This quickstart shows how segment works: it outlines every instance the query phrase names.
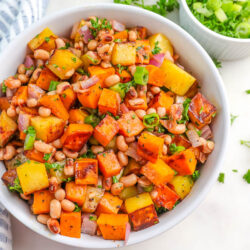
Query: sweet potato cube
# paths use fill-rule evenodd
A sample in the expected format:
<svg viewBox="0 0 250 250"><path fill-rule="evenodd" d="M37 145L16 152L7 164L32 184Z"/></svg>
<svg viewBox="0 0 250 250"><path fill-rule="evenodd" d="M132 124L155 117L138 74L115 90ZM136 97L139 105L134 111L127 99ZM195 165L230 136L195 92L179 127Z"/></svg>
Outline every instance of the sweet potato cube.
<svg viewBox="0 0 250 250"><path fill-rule="evenodd" d="M54 200L54 195L48 190L42 190L34 193L34 201L32 205L32 210L34 214L45 214L50 212L50 202L53 198Z"/></svg>
<svg viewBox="0 0 250 250"><path fill-rule="evenodd" d="M161 155L164 142L164 139L151 134L147 132L143 132L143 134L139 137L137 147L137 151L138 155L139 155L147 160L151 161L152 162L156 162L159 155Z"/></svg>
<svg viewBox="0 0 250 250"><path fill-rule="evenodd" d="M97 211L96 211L98 215L102 213L111 214L117 214L120 209L123 202L124 201L120 199L116 196L114 196L108 192L105 192L105 193L100 202L97 208Z"/></svg>
<svg viewBox="0 0 250 250"><path fill-rule="evenodd" d="M169 210L171 210L174 206L175 204L180 198L177 193L176 193L171 189L168 186L164 185L158 185L160 186L155 186L154 189L157 193L157 196L153 198L153 200L157 207L163 207Z"/></svg>
<svg viewBox="0 0 250 250"><path fill-rule="evenodd" d="M150 161L145 164L141 169L141 174L145 175L153 184L157 185L164 184L170 181L173 177L175 173L163 160L159 159L154 163L150 162Z"/></svg>
<svg viewBox="0 0 250 250"><path fill-rule="evenodd" d="M73 106L76 100L76 93L70 88L66 88L68 89L64 90L60 96L62 102L65 108L68 110Z"/></svg>
<svg viewBox="0 0 250 250"><path fill-rule="evenodd" d="M28 87L26 86L22 86L18 88L12 99L12 104L15 105L21 105L25 104L28 98Z"/></svg>
<svg viewBox="0 0 250 250"><path fill-rule="evenodd" d="M120 173L121 167L117 158L113 150L108 150L108 151L101 153L100 152L97 156L99 167L100 170L105 177L110 177L116 175Z"/></svg>
<svg viewBox="0 0 250 250"><path fill-rule="evenodd" d="M147 65L146 68L147 69L149 73L148 84L154 85L155 86L162 87L164 84L166 80L166 76L167 77L164 71L161 69L153 65Z"/></svg>
<svg viewBox="0 0 250 250"><path fill-rule="evenodd" d="M150 59L150 54L151 50L149 42L149 40L136 40L136 63L141 64L148 64Z"/></svg>
<svg viewBox="0 0 250 250"><path fill-rule="evenodd" d="M81 212L62 212L60 219L60 233L61 235L76 238L80 238L81 236Z"/></svg>
<svg viewBox="0 0 250 250"><path fill-rule="evenodd" d="M164 93L166 92L162 91L159 94L155 95L151 102L149 106L156 109L159 107L165 107L167 112L168 113L172 104L174 103L174 98L172 93L171 95L171 92Z"/></svg>
<svg viewBox="0 0 250 250"><path fill-rule="evenodd" d="M38 109L36 108L31 108L24 106L20 106L20 110L26 113L34 116L38 115Z"/></svg>
<svg viewBox="0 0 250 250"><path fill-rule="evenodd" d="M160 68L164 71L167 77L165 82L164 85L166 87L176 94L182 96L184 96L189 89L194 83L196 80L194 77L178 66L170 61L165 59Z"/></svg>
<svg viewBox="0 0 250 250"><path fill-rule="evenodd" d="M120 81L121 83L125 83L128 82L132 80L132 77L130 73L126 70L122 70L120 73L119 71L115 73L118 74L120 77Z"/></svg>
<svg viewBox="0 0 250 250"><path fill-rule="evenodd" d="M82 124L84 124L85 119L88 114L86 111L79 109L71 109L69 112L69 123Z"/></svg>
<svg viewBox="0 0 250 250"><path fill-rule="evenodd" d="M120 104L119 100L120 100L119 94L115 91L108 89L104 88L101 94L98 104L99 112L102 114L104 114L108 112L112 113L115 117L117 115L119 108L119 104Z"/></svg>
<svg viewBox="0 0 250 250"><path fill-rule="evenodd" d="M75 202L80 206L82 206L85 200L86 196L87 186L85 185L79 185L74 183L76 182L73 181L71 182L67 182L66 185L65 189L66 193L66 198L70 200L71 201Z"/></svg>
<svg viewBox="0 0 250 250"><path fill-rule="evenodd" d="M0 147L4 147L6 143L10 140L12 136L15 132L17 129L17 125L15 121L8 116L5 110L3 110L0 116Z"/></svg>
<svg viewBox="0 0 250 250"><path fill-rule="evenodd" d="M24 154L28 159L43 163L45 162L44 157L44 153L40 152L35 149L30 150L24 151Z"/></svg>
<svg viewBox="0 0 250 250"><path fill-rule="evenodd" d="M91 159L85 158L83 159L79 159L74 162L75 170L75 183L84 185L85 184L91 184L96 185L98 181L98 163L96 159Z"/></svg>
<svg viewBox="0 0 250 250"><path fill-rule="evenodd" d="M196 94L191 101L189 108L188 114L192 122L200 129L204 127L206 125L210 123L211 123L213 117L216 113L216 107L213 105L212 105L200 92Z"/></svg>
<svg viewBox="0 0 250 250"><path fill-rule="evenodd" d="M29 48L33 51L43 44L44 43L46 38L50 38L52 36L54 37L55 35L50 29L46 27L43 31L38 34L30 41L29 42L28 44Z"/></svg>
<svg viewBox="0 0 250 250"><path fill-rule="evenodd" d="M158 217L153 204L135 211L129 214L129 218L132 224L133 229L134 231L138 231L149 227L155 225L153 224L157 224L159 221Z"/></svg>
<svg viewBox="0 0 250 250"><path fill-rule="evenodd" d="M69 124L69 125L61 138L61 142L63 145L65 147L71 150L76 151L80 151L80 150L91 136L93 132L93 128L91 125L87 124Z"/></svg>
<svg viewBox="0 0 250 250"><path fill-rule="evenodd" d="M181 152L177 154L171 155L173 156L168 157L166 163L172 168L177 171L179 175L192 175L195 170L197 162L194 152L190 149L188 149L186 150Z"/></svg>
<svg viewBox="0 0 250 250"><path fill-rule="evenodd" d="M152 204L153 204L153 202L149 193L143 193L126 199L125 202L125 207L128 214L133 213L135 211L148 206Z"/></svg>
<svg viewBox="0 0 250 250"><path fill-rule="evenodd" d="M103 83L105 79L111 75L115 74L115 69L113 67L107 68L106 69L99 66L92 66L88 67L88 69L89 72L91 77L96 76L99 78L102 88L104 85Z"/></svg>
<svg viewBox="0 0 250 250"><path fill-rule="evenodd" d="M119 130L119 126L116 120L110 116L109 115L105 115L107 116L95 127L94 132L94 137L99 143L105 147L105 145L106 147L118 132Z"/></svg>
<svg viewBox="0 0 250 250"><path fill-rule="evenodd" d="M23 191L25 195L27 195L40 190L47 188L49 185L49 183L46 169L44 164L42 163L37 162L33 161L27 161L21 165L16 168L18 177L19 177L20 183Z"/></svg>
<svg viewBox="0 0 250 250"><path fill-rule="evenodd" d="M46 66L56 75L61 79L64 80L64 79L68 79L72 76L70 75L67 74L67 73L72 70L76 70L78 68L82 65L82 61L75 55L70 51L68 50L64 50L56 49L50 58L47 65Z"/></svg>
<svg viewBox="0 0 250 250"><path fill-rule="evenodd" d="M82 211L87 213L91 213L95 212L96 209L100 201L104 194L104 189L99 188L95 187L88 186L87 188L86 197L85 201L82 207Z"/></svg>
<svg viewBox="0 0 250 250"><path fill-rule="evenodd" d="M127 214L104 214L102 213L99 217L97 221L98 226L104 239L109 240L123 240L127 239L130 226L128 216Z"/></svg>
<svg viewBox="0 0 250 250"><path fill-rule="evenodd" d="M59 118L63 119L64 121L68 120L69 116L68 112L60 98L58 94L54 94L56 95L45 95L40 99L39 103L44 106L51 109L52 114L53 114Z"/></svg>
<svg viewBox="0 0 250 250"><path fill-rule="evenodd" d="M47 37L45 41L41 44L42 45L38 47L38 49L42 49L47 51L50 52L50 51L55 49L56 48L56 44L55 41L57 37L58 36L49 36L51 37Z"/></svg>
<svg viewBox="0 0 250 250"><path fill-rule="evenodd" d="M101 83L99 80L97 83L89 88L87 89L89 90L83 93L78 93L77 96L78 99L81 104L85 107L89 108L96 109L98 105L98 102L100 98L102 92Z"/></svg>
<svg viewBox="0 0 250 250"><path fill-rule="evenodd" d="M127 30L123 30L125 31L118 32L113 35L113 38L114 40L119 39L122 41L120 42L126 41L128 37L128 31Z"/></svg>
<svg viewBox="0 0 250 250"><path fill-rule="evenodd" d="M34 127L36 131L36 135L37 139L40 139L47 143L49 143L57 139L63 134L65 123L63 120L53 116L46 117L36 116L31 118L31 126L33 126Z"/></svg>
<svg viewBox="0 0 250 250"><path fill-rule="evenodd" d="M43 68L36 82L36 85L41 88L47 91L49 88L51 81L58 81L58 77L51 71L47 68L45 68L47 67Z"/></svg>
<svg viewBox="0 0 250 250"><path fill-rule="evenodd" d="M146 95L144 96L139 97L144 100L144 102L139 104L133 105L133 106L129 104L129 97L127 96L125 97L124 102L128 108L128 109L132 110L136 110L140 109L147 110L147 108L148 108Z"/></svg>
<svg viewBox="0 0 250 250"><path fill-rule="evenodd" d="M138 117L134 111L130 111L128 112L123 114L118 121L119 127L119 133L127 137L130 137L138 135L144 128L144 126L142 122Z"/></svg>
<svg viewBox="0 0 250 250"><path fill-rule="evenodd" d="M7 110L10 106L10 102L11 100L7 97L0 97L0 110Z"/></svg>
<svg viewBox="0 0 250 250"><path fill-rule="evenodd" d="M129 42L125 43L116 43L113 49L112 56L112 64L115 65L120 64L124 66L127 66L132 65L136 63L136 48L135 43L132 43Z"/></svg>

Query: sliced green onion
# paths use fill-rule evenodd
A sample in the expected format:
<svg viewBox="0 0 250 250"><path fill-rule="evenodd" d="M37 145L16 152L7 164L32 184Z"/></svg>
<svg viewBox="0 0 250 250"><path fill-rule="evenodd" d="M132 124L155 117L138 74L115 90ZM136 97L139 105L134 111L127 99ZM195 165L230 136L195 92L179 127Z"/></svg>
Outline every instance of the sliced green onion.
<svg viewBox="0 0 250 250"><path fill-rule="evenodd" d="M250 23L246 22L243 22L239 24L236 29L236 33L237 33L239 37L244 38L250 38Z"/></svg>
<svg viewBox="0 0 250 250"><path fill-rule="evenodd" d="M85 118L84 122L87 124L89 124L93 127L95 127L99 124L100 120L99 117L95 116L97 115L92 114L86 117Z"/></svg>
<svg viewBox="0 0 250 250"><path fill-rule="evenodd" d="M61 83L57 81L51 81L50 84L49 89L47 90L52 91L53 91L57 89L57 85Z"/></svg>
<svg viewBox="0 0 250 250"><path fill-rule="evenodd" d="M149 73L148 72L146 68L144 67L137 66L136 69L134 76L134 80L136 84L142 85L146 85L148 82Z"/></svg>
<svg viewBox="0 0 250 250"><path fill-rule="evenodd" d="M149 114L144 116L143 119L143 123L146 128L153 128L159 124L159 115L155 113L151 114Z"/></svg>
<svg viewBox="0 0 250 250"><path fill-rule="evenodd" d="M33 147L36 137L36 132L34 128L35 127L29 126L27 130L25 131L26 135L24 145L24 150L29 150L33 149Z"/></svg>
<svg viewBox="0 0 250 250"><path fill-rule="evenodd" d="M186 148L183 146L178 146L174 143L172 143L171 145L170 143L169 149L172 154L181 152L185 150Z"/></svg>

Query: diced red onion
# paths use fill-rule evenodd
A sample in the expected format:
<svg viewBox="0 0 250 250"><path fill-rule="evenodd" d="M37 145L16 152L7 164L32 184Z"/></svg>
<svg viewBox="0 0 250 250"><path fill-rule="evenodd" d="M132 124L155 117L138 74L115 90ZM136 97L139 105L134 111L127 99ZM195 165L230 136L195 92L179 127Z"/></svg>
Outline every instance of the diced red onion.
<svg viewBox="0 0 250 250"><path fill-rule="evenodd" d="M94 38L92 34L87 25L85 25L81 27L79 32L83 37L83 41L86 43L88 43L88 41L93 39Z"/></svg>
<svg viewBox="0 0 250 250"><path fill-rule="evenodd" d="M125 30L125 25L115 20L113 20L112 23L112 28L116 31L120 32L124 30Z"/></svg>
<svg viewBox="0 0 250 250"><path fill-rule="evenodd" d="M37 99L37 100L41 98L45 93L45 91L43 90L35 84L29 84L28 87L28 97L31 98Z"/></svg>
<svg viewBox="0 0 250 250"><path fill-rule="evenodd" d="M25 57L24 64L26 68L31 68L29 67L34 66L34 62L32 58L28 55Z"/></svg>
<svg viewBox="0 0 250 250"><path fill-rule="evenodd" d="M16 90L12 89L7 88L6 91L6 97L13 97L13 96L15 92L15 91Z"/></svg>
<svg viewBox="0 0 250 250"><path fill-rule="evenodd" d="M24 131L24 130L28 129L28 128L30 124L30 120L31 116L28 114L20 112L18 118L18 128L20 131Z"/></svg>
<svg viewBox="0 0 250 250"><path fill-rule="evenodd" d="M192 130L188 130L187 129L186 134L193 147L198 147L202 145L202 143L199 136L195 130L191 129Z"/></svg>
<svg viewBox="0 0 250 250"><path fill-rule="evenodd" d="M132 158L136 161L141 161L142 159L142 157L137 154L137 143L135 142L131 143L130 143L127 152L126 150L126 154Z"/></svg>
<svg viewBox="0 0 250 250"><path fill-rule="evenodd" d="M94 220L90 220L90 216L95 217L97 216L94 214L82 214L82 221L81 232L89 235L94 236L96 234L97 228L97 222Z"/></svg>
<svg viewBox="0 0 250 250"><path fill-rule="evenodd" d="M152 65L157 66L155 67L160 67L162 65L165 55L164 53L161 53L157 54L153 55L153 56L150 60L149 64Z"/></svg>
<svg viewBox="0 0 250 250"><path fill-rule="evenodd" d="M100 79L96 76L94 76L90 78L83 81L78 82L80 83L81 90L82 89L87 89L92 86L96 84L99 80Z"/></svg>
<svg viewBox="0 0 250 250"><path fill-rule="evenodd" d="M168 50L165 54L165 58L170 61L174 63L174 60L172 56Z"/></svg>
<svg viewBox="0 0 250 250"><path fill-rule="evenodd" d="M127 244L131 230L131 227L129 222L127 222L125 232L125 246Z"/></svg>
<svg viewBox="0 0 250 250"><path fill-rule="evenodd" d="M205 139L210 139L212 136L212 132L209 126L208 125L204 126L201 130L201 137Z"/></svg>

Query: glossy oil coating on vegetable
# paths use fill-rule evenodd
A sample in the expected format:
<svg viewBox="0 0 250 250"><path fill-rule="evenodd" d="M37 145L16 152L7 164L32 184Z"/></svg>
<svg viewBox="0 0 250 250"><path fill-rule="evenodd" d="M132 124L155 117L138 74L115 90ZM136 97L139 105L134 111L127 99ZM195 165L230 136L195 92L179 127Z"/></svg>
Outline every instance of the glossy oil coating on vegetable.
<svg viewBox="0 0 250 250"><path fill-rule="evenodd" d="M0 109L0 160L4 161L6 170L1 179L10 191L18 194L31 208L32 213L37 216L38 222L45 224L52 233L70 237L81 238L81 233L102 237L107 240L128 240L130 231L142 230L160 223L160 214L171 210L188 195L199 176L199 171L214 147L210 125L216 114L216 108L199 90L197 80L178 63L178 55L169 39L161 33L148 36L146 27L127 27L118 21L90 17L74 24L70 37L60 37L47 27L28 43L29 50L23 63L19 65L16 74L3 80L1 84Z"/></svg>

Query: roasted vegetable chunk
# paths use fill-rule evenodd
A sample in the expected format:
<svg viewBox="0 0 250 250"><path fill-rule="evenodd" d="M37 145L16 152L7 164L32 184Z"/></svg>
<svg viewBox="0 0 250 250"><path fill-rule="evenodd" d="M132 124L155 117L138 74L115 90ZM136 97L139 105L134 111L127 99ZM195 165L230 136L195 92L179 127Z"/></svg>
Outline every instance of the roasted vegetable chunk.
<svg viewBox="0 0 250 250"><path fill-rule="evenodd" d="M33 126L35 128L36 132L36 138L39 139L40 139L47 143L51 142L57 139L63 134L64 126L65 124L63 120L53 116L46 117L36 116L31 118L31 126Z"/></svg>
<svg viewBox="0 0 250 250"><path fill-rule="evenodd" d="M115 154L113 150L108 150L108 151L101 153L98 154L97 157L99 165L100 170L105 177L110 177L119 174L121 170L121 167Z"/></svg>
<svg viewBox="0 0 250 250"><path fill-rule="evenodd" d="M33 193L33 192L41 190L46 188L50 185L49 184L48 178L45 166L43 163L32 161L27 162L17 167L17 174L20 181L21 186L24 193L26 195Z"/></svg>
<svg viewBox="0 0 250 250"><path fill-rule="evenodd" d="M10 99L6 97L0 97L0 110L7 110L10 106Z"/></svg>
<svg viewBox="0 0 250 250"><path fill-rule="evenodd" d="M84 124L84 122L87 115L88 117L88 113L83 110L79 109L71 109L69 112L69 123L80 124Z"/></svg>
<svg viewBox="0 0 250 250"><path fill-rule="evenodd" d="M170 181L173 177L175 173L163 160L159 159L154 163L150 162L150 161L145 164L141 169L141 174L145 175L153 184L157 185L164 184Z"/></svg>
<svg viewBox="0 0 250 250"><path fill-rule="evenodd" d="M189 149L186 150L181 152L177 154L175 154L167 158L166 163L171 167L176 170L179 174L180 175L192 175L195 170L197 162L193 150Z"/></svg>
<svg viewBox="0 0 250 250"><path fill-rule="evenodd" d="M204 127L206 125L210 123L211 123L212 119L216 113L216 107L209 102L201 93L197 93L193 98L191 101L189 108L188 114L192 122L200 129Z"/></svg>
<svg viewBox="0 0 250 250"><path fill-rule="evenodd" d="M12 135L14 134L17 129L17 125L15 121L10 118L7 114L5 110L3 110L0 116L0 147L4 147L9 140L10 140Z"/></svg>
<svg viewBox="0 0 250 250"><path fill-rule="evenodd" d="M75 168L75 183L84 185L85 184L92 184L96 185L98 181L98 164L96 159L90 159L84 158L86 159L79 159L74 162Z"/></svg>
<svg viewBox="0 0 250 250"><path fill-rule="evenodd" d="M164 85L166 87L176 94L182 96L186 94L186 93L189 89L194 83L196 79L188 73L173 63L168 60L165 59L163 63L160 68L164 71L167 76Z"/></svg>
<svg viewBox="0 0 250 250"><path fill-rule="evenodd" d="M108 115L106 115L106 117L95 127L94 132L94 137L99 143L105 147L105 145L106 147L118 132L119 128L119 126L116 120L115 119Z"/></svg>
<svg viewBox="0 0 250 250"><path fill-rule="evenodd" d="M72 72L71 71L75 70L81 66L82 64L82 62L78 57L68 50L64 50L56 49L50 58L47 65L46 66L56 75L62 80L70 78L73 75L68 73Z"/></svg>
<svg viewBox="0 0 250 250"><path fill-rule="evenodd" d="M116 43L113 49L112 56L112 64L115 65L119 64L125 66L127 66L135 64L136 60L136 47L134 43L130 43L129 42L125 43L120 43L118 44Z"/></svg>
<svg viewBox="0 0 250 250"><path fill-rule="evenodd" d="M120 101L120 97L118 93L112 90L104 88L101 94L98 104L99 112L102 114L104 114L108 112L112 113L115 117L117 114L119 109Z"/></svg>
<svg viewBox="0 0 250 250"><path fill-rule="evenodd" d="M65 108L68 110L73 106L76 100L76 93L70 88L66 88L68 89L64 90L60 96L62 102Z"/></svg>
<svg viewBox="0 0 250 250"><path fill-rule="evenodd" d="M93 128L91 125L85 124L70 124L67 128L62 137L61 138L61 143L67 148L74 151L80 151L80 150L91 136L93 132Z"/></svg>
<svg viewBox="0 0 250 250"><path fill-rule="evenodd" d="M163 147L164 139L151 134L146 132L145 132L138 138L137 151L138 155L139 155L148 160L152 162L156 162L159 155L161 155L162 149Z"/></svg>
<svg viewBox="0 0 250 250"><path fill-rule="evenodd" d="M156 45L160 48L160 53L166 53L168 51L172 57L173 55L173 49L172 45L166 36L160 33L158 33L149 37L149 42L152 50L154 49Z"/></svg>
<svg viewBox="0 0 250 250"><path fill-rule="evenodd" d="M80 206L82 206L85 200L86 196L87 186L85 185L78 185L74 183L76 182L69 182L67 183L65 188L66 192L66 198L72 201L77 203Z"/></svg>
<svg viewBox="0 0 250 250"><path fill-rule="evenodd" d="M115 69L113 67L107 68L106 69L99 66L92 66L88 67L88 69L89 72L91 77L93 76L97 76L99 78L102 88L104 85L103 83L106 78L111 75L115 74Z"/></svg>
<svg viewBox="0 0 250 250"><path fill-rule="evenodd" d="M126 214L101 214L98 219L97 222L98 225L104 239L109 240L123 240L128 239L128 237L130 230L130 225L128 219L128 215Z"/></svg>
<svg viewBox="0 0 250 250"><path fill-rule="evenodd" d="M40 152L35 149L30 150L24 151L24 154L28 159L43 163L46 161L43 159L44 157L44 153Z"/></svg>
<svg viewBox="0 0 250 250"><path fill-rule="evenodd" d="M47 67L43 68L36 82L36 85L41 88L47 91L49 88L51 81L58 81L58 77L47 68L45 68Z"/></svg>
<svg viewBox="0 0 250 250"><path fill-rule="evenodd" d="M180 197L172 190L167 186L165 185L158 185L160 186L155 186L154 191L156 191L156 195L157 194L154 198L153 196L153 200L157 207L163 207L169 210L171 210L179 199Z"/></svg>
<svg viewBox="0 0 250 250"><path fill-rule="evenodd" d="M147 69L149 73L148 84L154 85L155 86L162 87L164 84L166 80L166 76L167 77L164 71L161 69L153 65L150 65L146 66L146 70Z"/></svg>
<svg viewBox="0 0 250 250"><path fill-rule="evenodd" d="M128 112L123 114L118 121L119 127L119 133L127 137L130 137L138 135L144 128L144 126L142 122L135 113L134 111L130 111Z"/></svg>
<svg viewBox="0 0 250 250"><path fill-rule="evenodd" d="M159 222L158 217L153 204L135 211L129 214L129 218L132 224L133 230L136 231L138 231L147 228L156 224Z"/></svg>
<svg viewBox="0 0 250 250"><path fill-rule="evenodd" d="M12 99L12 104L15 105L22 105L26 103L28 98L28 87L26 86L22 86L18 88Z"/></svg>
<svg viewBox="0 0 250 250"><path fill-rule="evenodd" d="M80 238L81 236L81 212L62 212L60 219L60 227L61 235L67 236L69 237Z"/></svg>
<svg viewBox="0 0 250 250"><path fill-rule="evenodd" d="M50 212L50 202L53 198L54 200L54 195L48 190L42 190L34 193L34 201L32 205L32 210L34 214L45 214Z"/></svg>
<svg viewBox="0 0 250 250"><path fill-rule="evenodd" d="M174 102L174 97L172 93L170 92L164 93L166 92L161 91L159 94L155 95L151 102L149 106L156 109L159 107L165 107L167 112L168 114L171 106Z"/></svg>

